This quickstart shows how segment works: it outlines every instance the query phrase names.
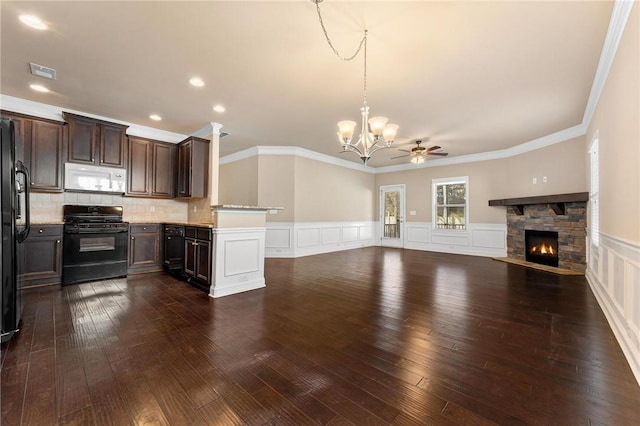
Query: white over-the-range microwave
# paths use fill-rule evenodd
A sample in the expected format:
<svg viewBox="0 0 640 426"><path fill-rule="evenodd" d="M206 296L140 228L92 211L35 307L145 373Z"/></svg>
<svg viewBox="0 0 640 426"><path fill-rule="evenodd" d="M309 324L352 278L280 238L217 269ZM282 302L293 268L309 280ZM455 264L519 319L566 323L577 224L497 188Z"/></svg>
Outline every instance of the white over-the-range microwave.
<svg viewBox="0 0 640 426"><path fill-rule="evenodd" d="M82 191L99 192L116 193L123 194L126 190L126 169L84 165L72 163L65 163L65 170L64 189L70 191Z"/></svg>

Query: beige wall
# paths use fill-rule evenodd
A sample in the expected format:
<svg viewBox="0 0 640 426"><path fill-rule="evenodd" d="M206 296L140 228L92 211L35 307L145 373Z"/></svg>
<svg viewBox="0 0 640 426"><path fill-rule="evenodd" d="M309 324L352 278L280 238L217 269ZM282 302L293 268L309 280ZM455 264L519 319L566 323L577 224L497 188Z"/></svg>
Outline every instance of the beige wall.
<svg viewBox="0 0 640 426"><path fill-rule="evenodd" d="M259 157L258 191L257 198L259 206L270 207L284 207L275 215L267 214L267 221L272 222L295 222L295 187L297 183L295 179L295 157L291 156L274 156L264 155Z"/></svg>
<svg viewBox="0 0 640 426"><path fill-rule="evenodd" d="M437 167L418 168L414 170L381 174L376 174L376 189L383 185L406 184L406 212L408 221L431 222L431 179L462 176L469 176L469 219L471 223L506 223L506 216L504 207L488 207L489 199L496 199L579 192L586 191L586 167L584 161L585 137L581 137L509 158ZM411 210L417 211L415 216L408 216ZM538 184L531 183L535 176ZM547 183L543 182L543 176L547 176Z"/></svg>
<svg viewBox="0 0 640 426"><path fill-rule="evenodd" d="M375 221L374 206L375 202L374 189L375 175L301 157L274 155L262 155L220 166L220 204L241 204L285 208L276 214L267 214L267 222L316 222L339 221Z"/></svg>
<svg viewBox="0 0 640 426"><path fill-rule="evenodd" d="M600 232L612 236L640 244L640 64L640 28L639 24L640 7L636 1L633 8L605 86L589 128L587 139L589 144L597 130L599 135L600 169Z"/></svg>
<svg viewBox="0 0 640 426"><path fill-rule="evenodd" d="M375 175L297 156L295 174L295 221L301 222L350 221L372 221L377 219L374 213L375 197Z"/></svg>
<svg viewBox="0 0 640 426"><path fill-rule="evenodd" d="M219 185L218 200L219 204L248 205L254 206L258 204L258 156L248 158L219 166Z"/></svg>

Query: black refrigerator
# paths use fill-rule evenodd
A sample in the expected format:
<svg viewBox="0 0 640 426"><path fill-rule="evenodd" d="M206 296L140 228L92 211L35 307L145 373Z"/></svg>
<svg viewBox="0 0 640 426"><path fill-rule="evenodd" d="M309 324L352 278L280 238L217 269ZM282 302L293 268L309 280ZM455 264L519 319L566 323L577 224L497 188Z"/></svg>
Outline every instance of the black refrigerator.
<svg viewBox="0 0 640 426"><path fill-rule="evenodd" d="M28 236L30 227L29 212L29 202L30 180L28 171L20 159L16 133L13 121L1 117L1 156L0 171L1 235L2 243L0 247L1 273L0 305L2 310L0 317L0 343L4 343L10 340L19 328L23 304L20 279L24 264L23 242Z"/></svg>

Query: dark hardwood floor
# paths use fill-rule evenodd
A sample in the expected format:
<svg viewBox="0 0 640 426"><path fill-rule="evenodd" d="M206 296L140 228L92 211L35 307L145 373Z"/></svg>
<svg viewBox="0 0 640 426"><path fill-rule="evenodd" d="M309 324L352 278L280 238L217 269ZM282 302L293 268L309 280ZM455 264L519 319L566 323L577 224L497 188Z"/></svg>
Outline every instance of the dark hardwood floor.
<svg viewBox="0 0 640 426"><path fill-rule="evenodd" d="M295 259L266 259L267 288L213 300L186 284L159 273L64 287L46 287L27 291L23 328L17 337L3 348L1 379L2 425L163 425L304 425L308 424L403 425L411 424L460 425L640 425L640 389L584 277L560 276L484 258L374 247Z"/></svg>

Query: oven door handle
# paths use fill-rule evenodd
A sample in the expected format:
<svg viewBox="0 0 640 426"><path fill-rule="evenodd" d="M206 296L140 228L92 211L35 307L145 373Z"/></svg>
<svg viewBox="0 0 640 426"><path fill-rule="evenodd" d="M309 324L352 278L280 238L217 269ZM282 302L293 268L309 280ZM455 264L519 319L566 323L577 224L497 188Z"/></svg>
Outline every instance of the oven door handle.
<svg viewBox="0 0 640 426"><path fill-rule="evenodd" d="M66 234L81 234L85 235L90 234L111 234L126 233L129 231L127 230L111 230L107 229L103 230L81 230L69 229L65 229L64 232Z"/></svg>

